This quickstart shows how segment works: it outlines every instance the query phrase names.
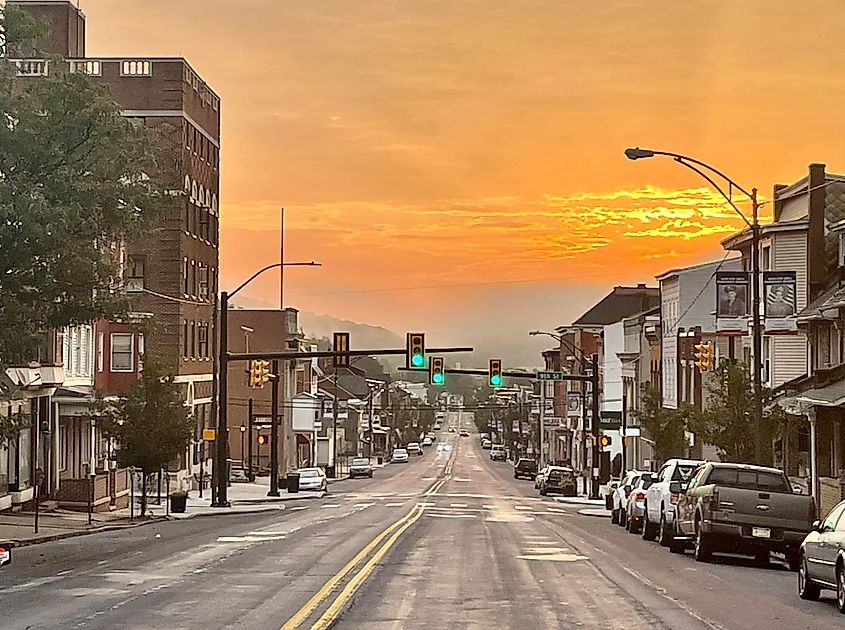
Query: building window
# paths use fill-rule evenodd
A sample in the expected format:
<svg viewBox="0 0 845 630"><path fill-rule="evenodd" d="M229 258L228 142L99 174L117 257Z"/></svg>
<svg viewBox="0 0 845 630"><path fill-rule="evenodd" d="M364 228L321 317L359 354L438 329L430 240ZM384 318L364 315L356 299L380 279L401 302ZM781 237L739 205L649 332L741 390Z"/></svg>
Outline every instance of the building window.
<svg viewBox="0 0 845 630"><path fill-rule="evenodd" d="M138 345L138 372L143 372L143 363L145 351L145 339L144 334L140 333L138 335L137 347Z"/></svg>
<svg viewBox="0 0 845 630"><path fill-rule="evenodd" d="M190 279L188 258L184 256L183 261L183 294L187 296L189 293L190 283Z"/></svg>
<svg viewBox="0 0 845 630"><path fill-rule="evenodd" d="M72 73L76 73L85 74L93 76L101 76L101 62L97 60L72 60L70 63L70 69Z"/></svg>
<svg viewBox="0 0 845 630"><path fill-rule="evenodd" d="M191 290L190 293L193 297L197 295L197 286L198 276L196 264L196 261L192 259L191 262L190 275L191 273L191 282L190 286Z"/></svg>
<svg viewBox="0 0 845 630"><path fill-rule="evenodd" d="M206 210L203 210L200 215L200 226L199 235L203 240L209 241L209 226L210 216Z"/></svg>
<svg viewBox="0 0 845 630"><path fill-rule="evenodd" d="M133 335L130 333L111 333L110 338L110 372L131 372L133 368L133 347L132 349Z"/></svg>
<svg viewBox="0 0 845 630"><path fill-rule="evenodd" d="M201 264L197 270L198 280L198 294L200 298L207 299L209 294L208 277L208 267Z"/></svg>
<svg viewBox="0 0 845 630"><path fill-rule="evenodd" d="M121 62L121 76L152 76L152 66L150 61L142 60L129 60Z"/></svg>
<svg viewBox="0 0 845 630"><path fill-rule="evenodd" d="M208 329L208 324L200 324L198 331L198 349L200 358L209 358Z"/></svg>
<svg viewBox="0 0 845 630"><path fill-rule="evenodd" d="M761 248L761 256L760 265L761 271L766 271L770 270L771 260L771 245L766 245Z"/></svg>
<svg viewBox="0 0 845 630"><path fill-rule="evenodd" d="M187 320L184 320L183 323L182 346L182 352L183 358L188 358L189 354L189 325Z"/></svg>
<svg viewBox="0 0 845 630"><path fill-rule="evenodd" d="M104 371L104 333L100 332L98 335L97 358L97 371L101 373Z"/></svg>
<svg viewBox="0 0 845 630"><path fill-rule="evenodd" d="M217 275L215 267L210 267L210 276L209 283L210 281L211 294L216 296L217 292Z"/></svg>
<svg viewBox="0 0 845 630"><path fill-rule="evenodd" d="M196 322L192 321L190 325L190 354L191 358L196 358Z"/></svg>
<svg viewBox="0 0 845 630"><path fill-rule="evenodd" d="M141 292L145 287L145 265L146 257L139 255L129 255L125 271L125 283L127 292Z"/></svg>

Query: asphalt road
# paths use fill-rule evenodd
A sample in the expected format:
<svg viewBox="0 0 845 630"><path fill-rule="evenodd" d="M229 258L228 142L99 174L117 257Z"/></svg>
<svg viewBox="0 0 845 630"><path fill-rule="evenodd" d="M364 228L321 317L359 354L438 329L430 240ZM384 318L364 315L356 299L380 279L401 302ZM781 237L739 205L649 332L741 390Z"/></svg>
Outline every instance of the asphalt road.
<svg viewBox="0 0 845 630"><path fill-rule="evenodd" d="M510 465L491 461L477 440L443 433L452 448L378 470L375 479L339 482L325 498L290 502L282 512L211 517L164 523L17 549L13 565L0 571L0 628L215 628L278 629L335 627L340 628L628 628L730 629L827 628L842 621L830 598L818 603L800 601L795 594L795 576L780 565L759 569L747 560L726 557L713 564L699 564L626 533L607 519L578 515L578 506L538 498L530 481L513 481Z"/></svg>

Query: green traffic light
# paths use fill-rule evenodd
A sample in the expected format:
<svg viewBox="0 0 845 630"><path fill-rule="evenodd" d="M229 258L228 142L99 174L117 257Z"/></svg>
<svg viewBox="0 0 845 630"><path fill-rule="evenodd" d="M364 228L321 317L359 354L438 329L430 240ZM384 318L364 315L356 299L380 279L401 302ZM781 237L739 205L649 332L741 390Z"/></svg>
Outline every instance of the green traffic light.
<svg viewBox="0 0 845 630"><path fill-rule="evenodd" d="M444 379L443 374L438 372L438 373L433 374L432 379L435 384L442 384Z"/></svg>
<svg viewBox="0 0 845 630"><path fill-rule="evenodd" d="M412 363L413 367L423 367L424 365L424 358L422 354L414 354L412 357Z"/></svg>
<svg viewBox="0 0 845 630"><path fill-rule="evenodd" d="M491 385L497 387L501 385L502 381L501 375L497 375L490 376L490 381Z"/></svg>

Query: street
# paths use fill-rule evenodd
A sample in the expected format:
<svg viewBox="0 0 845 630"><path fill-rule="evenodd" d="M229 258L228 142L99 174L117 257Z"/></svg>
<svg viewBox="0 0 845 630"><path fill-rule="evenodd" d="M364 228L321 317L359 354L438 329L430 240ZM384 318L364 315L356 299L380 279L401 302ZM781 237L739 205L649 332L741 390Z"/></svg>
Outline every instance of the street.
<svg viewBox="0 0 845 630"><path fill-rule="evenodd" d="M538 498L530 481L513 481L510 464L490 461L473 428L470 438L442 432L451 450L432 448L406 465L394 464L377 470L374 478L335 483L325 498L288 502L284 510L270 514L218 516L168 522L16 549L13 564L0 572L0 597L4 611L3 628L240 628L271 629L303 627L374 628L522 627L651 628L828 628L840 618L830 598L820 603L803 602L795 594L795 575L774 562L769 569L755 568L750 560L722 558L710 565L674 555L611 524L608 518L578 514L583 505ZM469 426L471 415L465 412L459 424Z"/></svg>

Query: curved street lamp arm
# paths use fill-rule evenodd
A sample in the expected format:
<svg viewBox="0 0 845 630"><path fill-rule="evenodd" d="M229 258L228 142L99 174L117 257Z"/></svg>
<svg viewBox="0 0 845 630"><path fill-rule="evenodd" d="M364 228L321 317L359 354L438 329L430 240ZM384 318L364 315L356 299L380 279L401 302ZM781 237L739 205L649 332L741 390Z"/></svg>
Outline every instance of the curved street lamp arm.
<svg viewBox="0 0 845 630"><path fill-rule="evenodd" d="M728 203L743 220L750 229L752 224L741 210L737 206L727 193L721 187L718 183L705 172L689 163L681 157L675 157L674 161L695 172L708 182L713 188L719 192ZM745 191L738 187L730 180L726 178L729 183L744 193ZM698 162L694 160L692 162Z"/></svg>
<svg viewBox="0 0 845 630"><path fill-rule="evenodd" d="M256 278L268 270L285 266L320 266L320 264L313 261L308 262L303 262L285 263L279 262L264 267L256 272L227 295L231 298Z"/></svg>
<svg viewBox="0 0 845 630"><path fill-rule="evenodd" d="M741 192L749 198L752 198L752 194L746 190L733 180L719 170L704 162L682 154L665 151L652 150L653 155L663 155L671 157L678 161L684 161L692 163L704 168L713 173Z"/></svg>

